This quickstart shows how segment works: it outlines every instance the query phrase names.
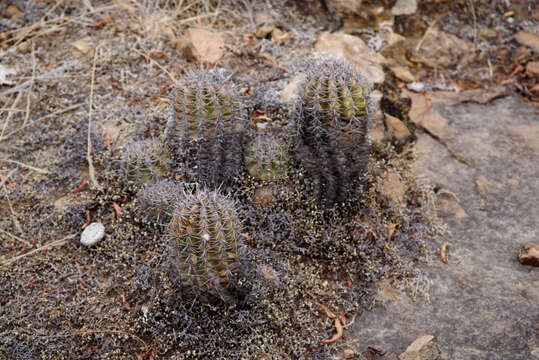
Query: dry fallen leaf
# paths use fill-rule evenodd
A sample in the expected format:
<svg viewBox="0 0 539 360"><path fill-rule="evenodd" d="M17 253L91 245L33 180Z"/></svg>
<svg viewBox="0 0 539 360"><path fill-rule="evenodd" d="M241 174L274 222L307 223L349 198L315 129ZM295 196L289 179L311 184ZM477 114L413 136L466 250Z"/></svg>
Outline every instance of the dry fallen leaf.
<svg viewBox="0 0 539 360"><path fill-rule="evenodd" d="M218 34L204 29L192 28L187 30L186 34L178 43L178 50L187 58L209 64L214 64L221 59L224 54L224 49L225 43L223 38Z"/></svg>
<svg viewBox="0 0 539 360"><path fill-rule="evenodd" d="M441 248L440 253L441 261L448 265L447 254L446 252L448 247L450 247L450 245L448 242L444 242L444 243Z"/></svg>
<svg viewBox="0 0 539 360"><path fill-rule="evenodd" d="M72 42L71 44L73 48L72 51L73 56L78 57L84 56L89 54L93 48L93 47L90 42L92 38L88 37L85 37Z"/></svg>

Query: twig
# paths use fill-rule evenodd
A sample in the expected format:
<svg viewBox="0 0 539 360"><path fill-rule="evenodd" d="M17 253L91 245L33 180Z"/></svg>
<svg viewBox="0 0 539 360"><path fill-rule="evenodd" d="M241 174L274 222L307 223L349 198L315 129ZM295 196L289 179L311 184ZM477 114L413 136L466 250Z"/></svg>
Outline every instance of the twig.
<svg viewBox="0 0 539 360"><path fill-rule="evenodd" d="M83 230L88 226L89 226L91 222L90 211L88 210L86 211L87 217L87 222L82 225L81 230Z"/></svg>
<svg viewBox="0 0 539 360"><path fill-rule="evenodd" d="M86 330L81 330L73 332L71 333L74 335L85 335L99 333L108 333L126 335L133 337L141 343L142 343L144 347L144 351L147 352L148 350L148 345L139 337L138 336L125 331L117 330L93 330L90 329Z"/></svg>
<svg viewBox="0 0 539 360"><path fill-rule="evenodd" d="M14 111L9 111L8 115L5 121L0 134L0 138L2 138L5 131L14 113ZM22 96L22 92L19 92L12 105L12 108L16 108L17 104L21 98Z"/></svg>
<svg viewBox="0 0 539 360"><path fill-rule="evenodd" d="M343 333L343 327L340 320L330 309L325 306L321 304L317 304L325 311L327 316L333 319L335 324L336 332L331 338L322 340L320 343L323 344L331 344L333 343L342 337Z"/></svg>
<svg viewBox="0 0 539 360"><path fill-rule="evenodd" d="M29 242L23 239L0 228L0 232L5 234L10 237L20 242L29 247L32 247L32 244Z"/></svg>
<svg viewBox="0 0 539 360"><path fill-rule="evenodd" d="M32 83L32 78L30 78L30 79L12 88L6 90L0 94L2 96L6 96L13 93L18 92L26 87ZM39 78L47 77L54 74L65 70L71 67L75 64L75 61L68 61L63 65L57 68L53 69L46 73L40 76Z"/></svg>
<svg viewBox="0 0 539 360"><path fill-rule="evenodd" d="M86 178L83 178L83 179L80 185L73 191L71 192L74 194L79 193L77 192L83 191L81 190L85 187L87 183Z"/></svg>
<svg viewBox="0 0 539 360"><path fill-rule="evenodd" d="M5 185L6 184L2 184L3 187L6 194L5 195L10 209L11 215L12 213L13 220L20 234L25 234L17 218L17 215L14 210L11 202L8 195L8 191Z"/></svg>
<svg viewBox="0 0 539 360"><path fill-rule="evenodd" d="M16 169L12 169L6 176L2 176L0 183L0 186L3 186L5 182L9 183L12 183L10 179L11 175L16 171Z"/></svg>
<svg viewBox="0 0 539 360"><path fill-rule="evenodd" d="M101 188L95 176L95 169L93 165L91 154L92 149L91 138L92 113L93 109L93 100L94 84L97 56L98 51L97 47L94 51L94 56L91 75L90 100L88 119L88 127L87 150L87 160L89 168L89 176L92 183L95 188L100 189Z"/></svg>
<svg viewBox="0 0 539 360"><path fill-rule="evenodd" d="M68 107L68 108L58 110L54 112L44 116L36 120L32 120L27 124L19 128L8 133L4 136L0 137L0 141L2 141L8 138L14 134L25 128L30 126L36 122L38 122L49 118L78 108L82 106L83 105L81 102L80 104L76 104Z"/></svg>
<svg viewBox="0 0 539 360"><path fill-rule="evenodd" d="M19 162L19 161L1 158L0 157L0 162L6 162L16 164L20 166L24 167L42 174L48 174L49 172L49 171L29 165Z"/></svg>
<svg viewBox="0 0 539 360"><path fill-rule="evenodd" d="M477 49L477 21L474 7L473 2L473 0L469 0L469 3L471 11L473 22L473 36L474 42L473 40L474 46L474 53Z"/></svg>
<svg viewBox="0 0 539 360"><path fill-rule="evenodd" d="M432 30L434 26L435 26L439 19L439 17L435 19L425 32L423 36L417 45L415 49L415 53L419 51L427 36Z"/></svg>
<svg viewBox="0 0 539 360"><path fill-rule="evenodd" d="M73 238L78 234L71 234L61 239L53 241L47 244L28 252L12 258L8 260L7 259L4 263L0 264L0 266L6 266L11 264L23 258L38 252L41 251L46 250L53 247L64 245L67 241L68 240Z"/></svg>
<svg viewBox="0 0 539 360"><path fill-rule="evenodd" d="M26 115L22 126L26 125L29 119L30 115L31 92L35 81L36 66L35 51L35 44L32 40L32 51L31 55L32 59L32 76L30 80L31 82L27 91Z"/></svg>

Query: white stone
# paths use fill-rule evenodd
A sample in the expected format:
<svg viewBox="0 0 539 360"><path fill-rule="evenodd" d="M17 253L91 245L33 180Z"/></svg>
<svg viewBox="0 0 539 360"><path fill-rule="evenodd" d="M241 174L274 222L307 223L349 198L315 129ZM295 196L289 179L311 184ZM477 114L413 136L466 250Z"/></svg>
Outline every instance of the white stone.
<svg viewBox="0 0 539 360"><path fill-rule="evenodd" d="M391 10L392 14L396 16L401 15L409 15L414 14L417 10L417 1L415 0L397 0L397 1Z"/></svg>
<svg viewBox="0 0 539 360"><path fill-rule="evenodd" d="M101 223L95 222L86 227L81 235L80 241L83 245L87 246L91 246L95 244L104 238L105 234L105 228Z"/></svg>

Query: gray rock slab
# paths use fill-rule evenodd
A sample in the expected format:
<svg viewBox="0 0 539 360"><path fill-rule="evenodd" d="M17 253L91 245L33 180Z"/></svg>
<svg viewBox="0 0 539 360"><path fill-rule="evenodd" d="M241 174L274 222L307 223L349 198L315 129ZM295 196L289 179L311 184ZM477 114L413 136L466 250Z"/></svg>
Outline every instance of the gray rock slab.
<svg viewBox="0 0 539 360"><path fill-rule="evenodd" d="M421 269L432 282L429 294L430 302L423 298L413 300L403 292L385 301L373 311L362 314L348 334L361 347L371 346L386 351L384 358L404 352L409 344L422 335L429 334L435 336L443 352L442 358L457 360L486 359L531 359L539 346L539 269L518 264L517 255L520 246L539 239L539 153L538 144L539 118L534 107L515 96L508 96L486 104L468 103L441 106L436 110L445 117L454 131L450 137L439 140L425 133L419 134L416 148L418 155L415 170L418 176L425 176L443 192L451 193L463 215L458 217L450 211L441 212L451 234L431 245L432 249L440 248L444 241L450 242L448 265L443 263L436 252Z"/></svg>

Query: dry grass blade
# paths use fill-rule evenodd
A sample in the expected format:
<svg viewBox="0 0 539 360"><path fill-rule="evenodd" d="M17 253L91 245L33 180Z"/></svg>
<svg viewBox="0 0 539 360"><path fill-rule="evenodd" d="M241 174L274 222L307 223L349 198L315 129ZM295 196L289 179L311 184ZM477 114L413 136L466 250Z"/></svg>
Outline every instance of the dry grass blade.
<svg viewBox="0 0 539 360"><path fill-rule="evenodd" d="M9 123L14 113L18 103L20 100L22 96L22 92L19 92L13 103L11 107L12 110L10 110L7 117L4 122L1 133L0 134L0 138L2 138L6 129L7 129Z"/></svg>
<svg viewBox="0 0 539 360"><path fill-rule="evenodd" d="M47 174L50 172L49 171L26 164L15 160L0 158L0 162L6 162L11 163L24 167L42 174Z"/></svg>
<svg viewBox="0 0 539 360"><path fill-rule="evenodd" d="M47 115L43 116L36 120L33 120L29 122L25 125L19 128L8 133L2 137L0 137L0 141L6 140L7 139L14 134L34 124L34 123L42 121L60 114L66 113L66 112L80 108L84 104L82 103L78 104L76 104L68 107L64 109L61 109Z"/></svg>
<svg viewBox="0 0 539 360"><path fill-rule="evenodd" d="M21 242L22 243L26 246L28 247L32 247L32 244L29 242L19 237L4 230L0 229L0 233L2 233L12 238L17 241Z"/></svg>
<svg viewBox="0 0 539 360"><path fill-rule="evenodd" d="M95 169L93 165L91 151L92 153L91 134L92 120L93 104L93 100L95 73L97 58L98 51L97 47L94 51L94 55L91 76L90 99L88 118L88 127L87 150L87 159L89 170L89 176L93 186L98 189L102 189L97 181L95 174Z"/></svg>
<svg viewBox="0 0 539 360"><path fill-rule="evenodd" d="M35 44L33 41L31 45L32 47L32 51L31 55L32 59L32 76L30 80L30 85L28 90L27 91L26 115L22 126L26 126L27 123L30 117L30 107L31 99L30 99L33 87L35 80L36 69L35 48Z"/></svg>
<svg viewBox="0 0 539 360"><path fill-rule="evenodd" d="M73 238L78 234L71 234L61 239L53 241L33 250L7 260L0 264L3 267L11 264L21 259L31 255L38 252L49 249L53 247L56 247L64 245L67 241L68 240Z"/></svg>
<svg viewBox="0 0 539 360"><path fill-rule="evenodd" d="M146 60L151 62L156 65L159 69L166 73L169 78L176 84L174 85L178 85L178 81L167 69L162 66L157 62L149 56L143 53L135 48L132 48L133 52L134 51L145 58Z"/></svg>
<svg viewBox="0 0 539 360"><path fill-rule="evenodd" d="M1 96L6 96L16 92L19 92L26 87L32 84L33 80L39 79L43 79L48 78L57 73L62 72L74 66L76 62L72 60L66 62L66 63L51 70L37 78L34 79L33 77L26 81L14 87L8 89L0 93ZM15 105L11 106L15 108Z"/></svg>
<svg viewBox="0 0 539 360"><path fill-rule="evenodd" d="M8 192L4 183L2 185L6 193L6 195L5 196L9 206L11 214L12 214L13 221L18 230L20 234L24 234L24 232L17 218L17 215L14 210L10 198L9 200L9 196L7 194Z"/></svg>

